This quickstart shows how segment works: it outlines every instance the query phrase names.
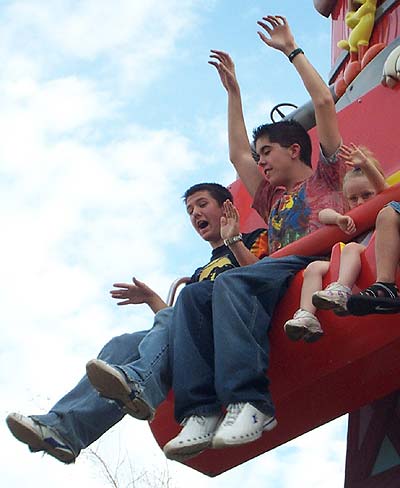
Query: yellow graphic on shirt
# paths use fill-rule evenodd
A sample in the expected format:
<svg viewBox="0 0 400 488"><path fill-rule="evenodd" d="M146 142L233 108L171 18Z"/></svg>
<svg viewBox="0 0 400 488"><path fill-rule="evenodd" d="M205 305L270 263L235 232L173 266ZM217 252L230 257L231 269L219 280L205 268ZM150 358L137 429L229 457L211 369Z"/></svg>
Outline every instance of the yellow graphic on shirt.
<svg viewBox="0 0 400 488"><path fill-rule="evenodd" d="M292 209L294 206L294 199L292 195L284 195L282 199L282 201L281 205L279 209L279 212L281 212ZM279 214L272 217L271 222L272 225L275 230L280 231L282 226L282 222L283 220L282 218Z"/></svg>
<svg viewBox="0 0 400 488"><path fill-rule="evenodd" d="M218 258L211 262L203 268L201 272L199 277L199 281L208 280L214 281L217 276L221 273L236 266L231 261L228 256L223 256Z"/></svg>

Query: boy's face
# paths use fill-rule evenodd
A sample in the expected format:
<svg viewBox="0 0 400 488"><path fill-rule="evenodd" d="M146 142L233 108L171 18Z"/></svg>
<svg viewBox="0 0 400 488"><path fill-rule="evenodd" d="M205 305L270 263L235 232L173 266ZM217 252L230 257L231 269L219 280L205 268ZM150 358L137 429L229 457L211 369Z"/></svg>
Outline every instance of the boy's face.
<svg viewBox="0 0 400 488"><path fill-rule="evenodd" d="M278 186L286 186L286 184L290 179L294 167L290 149L282 146L278 143L271 142L267 136L260 136L256 142L256 151L260 158L258 164L262 169L265 176L271 185Z"/></svg>
<svg viewBox="0 0 400 488"><path fill-rule="evenodd" d="M187 211L190 217L191 222L196 231L204 240L208 241L213 248L218 247L223 244L220 233L220 221L222 216L224 215L223 208L211 195L207 190L202 190L191 195L187 198L186 205Z"/></svg>
<svg viewBox="0 0 400 488"><path fill-rule="evenodd" d="M345 183L343 188L343 192L345 197L348 201L350 209L355 208L372 198L376 195L376 191L366 176L362 175L363 176L358 176L349 178Z"/></svg>

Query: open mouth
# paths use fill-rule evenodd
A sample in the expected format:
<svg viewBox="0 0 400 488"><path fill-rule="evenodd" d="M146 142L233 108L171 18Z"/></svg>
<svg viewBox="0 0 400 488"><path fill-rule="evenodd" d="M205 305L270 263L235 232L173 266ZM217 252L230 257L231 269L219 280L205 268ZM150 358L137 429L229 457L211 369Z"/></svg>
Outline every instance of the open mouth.
<svg viewBox="0 0 400 488"><path fill-rule="evenodd" d="M199 222L198 220L197 226L200 230L205 229L209 224L208 222L204 220L200 220Z"/></svg>

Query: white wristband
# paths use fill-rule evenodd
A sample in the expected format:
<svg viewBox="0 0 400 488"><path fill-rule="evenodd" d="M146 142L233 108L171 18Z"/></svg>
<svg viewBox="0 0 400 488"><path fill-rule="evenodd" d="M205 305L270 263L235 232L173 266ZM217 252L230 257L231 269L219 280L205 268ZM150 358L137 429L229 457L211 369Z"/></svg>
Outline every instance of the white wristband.
<svg viewBox="0 0 400 488"><path fill-rule="evenodd" d="M224 244L228 247L237 242L242 241L242 235L240 232L238 235L225 239L224 240Z"/></svg>

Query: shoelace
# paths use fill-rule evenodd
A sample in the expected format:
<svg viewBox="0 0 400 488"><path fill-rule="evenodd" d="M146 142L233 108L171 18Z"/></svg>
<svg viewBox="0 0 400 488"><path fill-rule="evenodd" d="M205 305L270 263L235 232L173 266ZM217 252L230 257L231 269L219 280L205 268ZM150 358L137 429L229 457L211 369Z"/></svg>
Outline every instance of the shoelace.
<svg viewBox="0 0 400 488"><path fill-rule="evenodd" d="M245 404L245 403L241 402L243 403L237 403L229 405L227 409L227 413L225 416L223 423L225 425L231 426L236 420L242 409Z"/></svg>
<svg viewBox="0 0 400 488"><path fill-rule="evenodd" d="M185 426L188 422L190 420L196 421L199 425L204 425L205 423L205 416L197 415L195 414L191 416L184 419L181 423L182 426Z"/></svg>

